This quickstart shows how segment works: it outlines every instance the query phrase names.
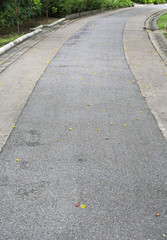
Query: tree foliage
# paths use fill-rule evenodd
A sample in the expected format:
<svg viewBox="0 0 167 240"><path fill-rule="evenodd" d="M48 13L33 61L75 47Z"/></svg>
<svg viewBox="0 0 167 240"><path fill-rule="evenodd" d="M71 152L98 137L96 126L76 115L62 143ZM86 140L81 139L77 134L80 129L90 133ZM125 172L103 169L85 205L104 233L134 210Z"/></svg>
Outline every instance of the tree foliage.
<svg viewBox="0 0 167 240"><path fill-rule="evenodd" d="M15 26L19 23L19 25L23 24L25 20L26 20L34 16L42 15L48 17L48 16L57 17L63 17L70 14L78 12L86 11L104 8L102 9L113 8L130 7L134 5L132 2L145 3L143 4L152 3L157 4L161 3L165 3L166 0L133 0L133 2L131 0L0 0L0 29L3 29ZM16 6L15 2L17 2L17 10Z"/></svg>
<svg viewBox="0 0 167 240"><path fill-rule="evenodd" d="M34 8L34 4L32 1L26 0L4 0L6 1L2 0L0 2L0 29L9 28L17 25L17 21L19 21L19 25L23 23L25 20L30 18L36 15L37 13L35 9Z"/></svg>

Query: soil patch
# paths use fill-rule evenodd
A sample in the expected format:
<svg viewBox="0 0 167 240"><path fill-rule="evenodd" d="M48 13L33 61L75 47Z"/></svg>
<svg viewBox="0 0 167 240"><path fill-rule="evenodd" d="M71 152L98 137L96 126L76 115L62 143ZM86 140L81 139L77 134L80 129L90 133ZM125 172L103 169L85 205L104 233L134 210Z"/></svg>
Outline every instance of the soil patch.
<svg viewBox="0 0 167 240"><path fill-rule="evenodd" d="M45 17L35 17L37 18L32 18L24 22L25 23L21 26L20 27L20 35L26 34L26 33L30 32L30 28L34 28L40 25L49 24L59 19L55 18L49 17L47 22ZM4 29L6 30L0 30L0 39L7 39L16 35L17 34L17 30L15 26L14 28Z"/></svg>

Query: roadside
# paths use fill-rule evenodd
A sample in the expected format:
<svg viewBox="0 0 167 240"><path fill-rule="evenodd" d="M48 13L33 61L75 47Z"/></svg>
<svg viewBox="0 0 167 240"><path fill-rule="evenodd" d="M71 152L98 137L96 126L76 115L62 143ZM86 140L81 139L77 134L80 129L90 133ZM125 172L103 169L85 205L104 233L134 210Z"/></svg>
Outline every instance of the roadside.
<svg viewBox="0 0 167 240"><path fill-rule="evenodd" d="M157 123L163 134L166 140L167 140L167 85L166 78L167 80L167 67L165 64L167 61L163 60L162 55L167 59L167 55L165 53L160 55L158 53L160 53L160 46L164 52L165 48L164 43L160 45L156 41L155 32L148 30L143 29L145 20L151 16L151 15L159 10L167 8L167 4L161 5L144 14L141 14L136 17L131 18L126 24L124 35L124 47L127 60L132 71L139 85L142 94L145 98L152 113L156 119ZM158 52L155 48L155 44L158 49ZM162 35L161 33L160 39L162 39Z"/></svg>

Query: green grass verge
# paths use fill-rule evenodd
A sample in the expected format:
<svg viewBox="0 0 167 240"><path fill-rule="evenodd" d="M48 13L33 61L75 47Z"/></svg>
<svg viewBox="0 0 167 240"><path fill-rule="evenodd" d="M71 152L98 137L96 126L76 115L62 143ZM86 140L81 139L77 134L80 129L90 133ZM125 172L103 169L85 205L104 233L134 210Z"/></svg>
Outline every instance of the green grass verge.
<svg viewBox="0 0 167 240"><path fill-rule="evenodd" d="M167 22L167 11L166 13L160 16L157 22L159 29L165 29L165 25Z"/></svg>
<svg viewBox="0 0 167 240"><path fill-rule="evenodd" d="M0 38L0 47L1 47L8 43L13 41L23 35L24 35L24 33L20 35L14 34L12 35L7 38Z"/></svg>

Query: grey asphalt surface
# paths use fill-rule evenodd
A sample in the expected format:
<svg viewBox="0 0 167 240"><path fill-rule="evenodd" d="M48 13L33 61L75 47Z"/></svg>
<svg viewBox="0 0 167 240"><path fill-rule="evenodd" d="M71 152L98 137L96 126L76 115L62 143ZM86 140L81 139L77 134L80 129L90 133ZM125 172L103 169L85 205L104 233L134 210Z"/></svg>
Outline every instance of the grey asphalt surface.
<svg viewBox="0 0 167 240"><path fill-rule="evenodd" d="M167 145L143 97L126 61L122 41L125 24L128 18L147 10L143 8L129 9L110 16L103 17L89 23L69 39L50 64L37 84L0 156L1 170L0 174L1 178L0 236L0 240L71 240L75 239L84 240L94 239L99 240L149 240L159 240L167 238L167 185L166 181L167 173ZM77 202L86 208L76 207ZM161 216L155 216L158 211Z"/></svg>

